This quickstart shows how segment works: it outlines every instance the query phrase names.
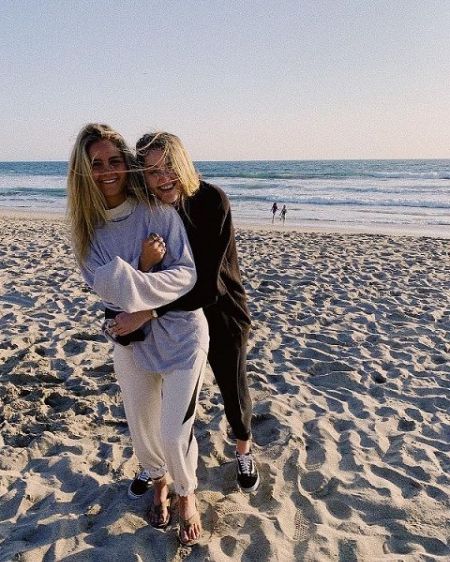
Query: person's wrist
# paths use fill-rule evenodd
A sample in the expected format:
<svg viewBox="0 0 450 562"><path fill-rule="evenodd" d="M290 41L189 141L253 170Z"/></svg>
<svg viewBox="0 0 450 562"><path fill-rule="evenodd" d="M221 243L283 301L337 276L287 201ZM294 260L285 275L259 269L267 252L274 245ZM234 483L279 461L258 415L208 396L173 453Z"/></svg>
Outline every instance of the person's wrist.
<svg viewBox="0 0 450 562"><path fill-rule="evenodd" d="M145 322L149 321L153 319L158 318L158 315L156 311L152 309L150 309L142 312L142 320Z"/></svg>

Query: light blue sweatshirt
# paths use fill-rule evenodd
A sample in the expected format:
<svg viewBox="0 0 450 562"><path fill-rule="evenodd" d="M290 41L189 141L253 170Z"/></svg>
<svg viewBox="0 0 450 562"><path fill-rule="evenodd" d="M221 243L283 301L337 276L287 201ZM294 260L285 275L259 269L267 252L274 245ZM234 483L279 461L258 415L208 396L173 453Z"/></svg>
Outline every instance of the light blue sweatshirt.
<svg viewBox="0 0 450 562"><path fill-rule="evenodd" d="M100 297L106 307L127 312L155 309L176 299L188 292L195 285L196 273L191 250L183 224L173 207L160 205L152 207L129 199L108 213L106 225L96 229L89 253L81 268L81 272L86 282ZM143 328L146 336L144 341L130 343L136 363L144 369L154 372L165 372L192 367L199 348L207 353L209 340L207 323L202 308L194 311L172 311L145 324ZM142 241L148 238L152 232L162 236L166 245L166 254L157 271L145 273L138 270Z"/></svg>

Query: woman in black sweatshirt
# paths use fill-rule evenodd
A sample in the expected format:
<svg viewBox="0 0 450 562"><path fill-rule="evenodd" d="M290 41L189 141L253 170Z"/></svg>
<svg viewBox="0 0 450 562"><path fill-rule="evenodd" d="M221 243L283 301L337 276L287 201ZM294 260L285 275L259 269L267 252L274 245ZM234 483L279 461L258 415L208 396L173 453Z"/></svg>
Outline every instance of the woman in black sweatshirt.
<svg viewBox="0 0 450 562"><path fill-rule="evenodd" d="M200 179L191 159L178 137L166 132L145 134L137 143L136 148L138 164L143 168L147 189L162 202L175 206L183 220L193 252L197 273L197 282L191 291L177 300L154 311L149 311L149 318L164 315L169 309L192 310L202 307L208 321L210 340L208 359L223 398L225 413L236 438L236 469L237 481L241 489L248 492L255 491L259 485L259 474L251 452L251 422L252 408L246 372L246 351L250 325L250 317L244 288L241 279L229 200L221 189ZM145 270L146 250L144 245L140 268ZM148 245L150 262L154 257Z"/></svg>

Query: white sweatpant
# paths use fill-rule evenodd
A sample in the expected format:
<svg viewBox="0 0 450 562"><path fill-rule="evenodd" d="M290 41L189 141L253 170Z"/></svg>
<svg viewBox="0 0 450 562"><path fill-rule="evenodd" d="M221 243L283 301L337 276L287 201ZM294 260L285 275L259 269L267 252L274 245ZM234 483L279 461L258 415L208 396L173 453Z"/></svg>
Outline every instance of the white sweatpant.
<svg viewBox="0 0 450 562"><path fill-rule="evenodd" d="M193 368L188 370L180 370L164 373L154 373L141 369L134 361L131 346L114 345L114 365L117 379L121 388L125 412L135 452L142 467L148 470L152 479L160 478L168 471L174 482L175 493L184 496L191 494L197 487L196 473L198 457L198 446L193 431L195 412L206 366L206 354L199 350Z"/></svg>

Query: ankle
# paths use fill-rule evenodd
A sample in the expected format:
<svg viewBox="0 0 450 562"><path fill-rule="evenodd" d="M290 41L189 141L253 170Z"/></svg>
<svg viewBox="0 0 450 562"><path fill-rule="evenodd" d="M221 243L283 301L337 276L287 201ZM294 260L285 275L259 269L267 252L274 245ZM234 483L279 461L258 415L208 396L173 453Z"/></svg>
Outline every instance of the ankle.
<svg viewBox="0 0 450 562"><path fill-rule="evenodd" d="M165 476L161 478L153 481L154 499L163 501L168 498L170 492L169 485L167 478ZM159 501L156 502L159 503Z"/></svg>
<svg viewBox="0 0 450 562"><path fill-rule="evenodd" d="M186 516L191 516L196 510L196 503L195 494L191 494L187 496L179 496L179 504L180 512Z"/></svg>
<svg viewBox="0 0 450 562"><path fill-rule="evenodd" d="M236 452L241 455L243 455L248 454L251 450L251 440L239 440L239 438L236 442Z"/></svg>

